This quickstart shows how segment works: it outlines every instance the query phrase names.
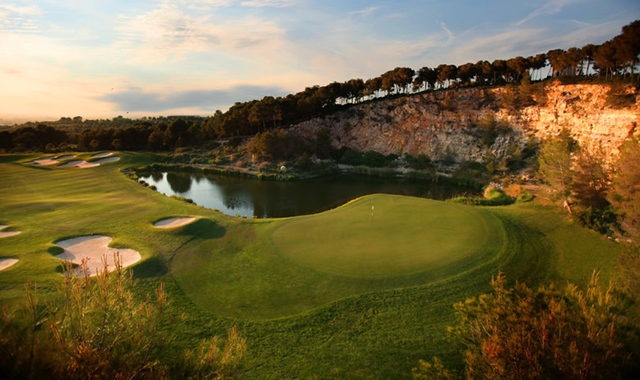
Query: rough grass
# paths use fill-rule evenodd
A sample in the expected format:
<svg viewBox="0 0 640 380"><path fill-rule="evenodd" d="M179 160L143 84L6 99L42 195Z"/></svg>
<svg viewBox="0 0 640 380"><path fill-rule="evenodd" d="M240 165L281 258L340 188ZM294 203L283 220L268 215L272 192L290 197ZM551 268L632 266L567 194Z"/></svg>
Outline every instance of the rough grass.
<svg viewBox="0 0 640 380"><path fill-rule="evenodd" d="M444 328L453 323L453 303L489 290L490 277L503 270L510 281L522 280L531 286L552 280L585 283L593 269L601 269L605 280L614 277L618 246L569 222L555 210L531 204L486 208L465 206L405 197L379 195L366 197L335 210L317 215L277 220L250 220L233 218L163 196L125 177L119 169L133 165L149 165L154 156L123 153L120 161L89 169L39 167L30 163L35 157L0 155L0 222L23 233L0 241L0 256L17 257L21 262L0 273L0 303L4 305L23 300L25 281L30 278L46 290L60 280L54 242L60 239L93 233L113 236L113 245L139 250L144 260L133 268L142 294L155 288L160 281L166 282L174 312L184 314L183 321L171 329L178 334L165 360L175 360L185 348L192 348L197 340L215 334L223 335L233 324L248 341L249 353L244 374L249 379L314 378L409 378L417 361L439 355L448 365L460 365L459 348L447 340ZM179 228L163 231L152 226L153 221L172 216L199 216L200 220ZM375 206L372 221L370 204Z"/></svg>

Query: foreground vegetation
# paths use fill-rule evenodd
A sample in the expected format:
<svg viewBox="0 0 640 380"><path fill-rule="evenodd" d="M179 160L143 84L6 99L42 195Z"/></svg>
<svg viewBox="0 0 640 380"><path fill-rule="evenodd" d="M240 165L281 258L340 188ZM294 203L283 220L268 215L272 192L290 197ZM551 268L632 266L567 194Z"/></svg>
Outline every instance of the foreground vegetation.
<svg viewBox="0 0 640 380"><path fill-rule="evenodd" d="M120 172L125 167L148 165L157 158L150 154L122 153L120 161L89 169L36 166L31 161L37 156L0 156L0 207L3 211L0 222L23 233L0 241L0 257L16 257L21 261L0 273L0 301L5 308L25 303L24 285L28 278L37 285L43 302L53 296L60 281L60 262L52 256L60 251L54 243L63 238L94 234L113 236L113 246L138 249L144 259L132 269L137 284L133 296L143 298L163 284L169 301L165 311L170 318L180 318L166 333L172 336L171 345L157 354L157 360L174 369L182 366L183 352L193 351L203 339L226 336L229 328L236 325L238 334L246 339L248 349L241 376L251 378L409 378L420 360L438 356L448 367L463 368L462 352L447 339L446 327L455 324L453 304L491 290L490 279L501 271L512 281L521 280L533 287L553 281L587 286L593 269L599 269L602 282L617 276L618 245L593 232L568 222L556 209L528 203L486 208L383 195L368 196L324 214L277 220L252 220L232 218L194 205L167 198L134 182ZM151 223L170 216L198 216L196 223L169 230L157 230ZM298 238L302 230L309 240Z"/></svg>

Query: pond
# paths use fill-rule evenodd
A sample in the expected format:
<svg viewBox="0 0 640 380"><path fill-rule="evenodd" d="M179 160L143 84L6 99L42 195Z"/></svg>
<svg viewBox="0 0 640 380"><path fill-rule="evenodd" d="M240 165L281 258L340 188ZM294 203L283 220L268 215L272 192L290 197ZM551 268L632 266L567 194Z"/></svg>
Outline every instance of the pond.
<svg viewBox="0 0 640 380"><path fill-rule="evenodd" d="M446 183L418 182L387 179L378 179L360 176L346 175L335 175L296 181L272 181L247 178L177 172L159 172L141 176L140 180L156 187L158 191L168 196L174 195L189 198L199 205L210 209L214 209L231 216L266 218L274 218L310 214L332 209L360 196L378 193L396 194L442 200L448 199L456 196L477 193L475 189Z"/></svg>

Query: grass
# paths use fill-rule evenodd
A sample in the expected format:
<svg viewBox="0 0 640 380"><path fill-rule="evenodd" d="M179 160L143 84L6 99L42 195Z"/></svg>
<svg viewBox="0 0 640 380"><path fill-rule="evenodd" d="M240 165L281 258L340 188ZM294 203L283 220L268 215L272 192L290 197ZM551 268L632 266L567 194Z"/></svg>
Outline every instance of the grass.
<svg viewBox="0 0 640 380"><path fill-rule="evenodd" d="M173 327L178 336L165 356L170 361L203 337L223 334L233 324L248 341L249 353L245 370L246 378L409 378L418 361L438 355L449 365L460 365L458 347L447 340L444 329L454 321L452 304L489 290L489 279L502 270L510 281L521 280L532 286L549 281L586 283L593 269L600 269L604 280L615 277L618 246L596 234L569 223L557 210L532 204L491 207L474 207L400 196L376 195L359 198L340 208L312 216L267 220L233 218L184 202L173 200L136 183L119 172L125 167L151 164L156 157L146 154L118 153L122 160L88 169L33 166L32 160L43 156L0 156L0 222L23 233L0 240L0 256L20 258L20 262L0 273L0 303L9 305L23 300L25 280L31 278L46 292L59 281L56 240L95 233L114 237L113 246L137 249L144 260L133 268L141 293L154 289L161 280L166 283L174 312L184 314L183 322ZM186 226L165 230L154 228L151 223L170 216L199 216L198 220Z"/></svg>
<svg viewBox="0 0 640 380"><path fill-rule="evenodd" d="M353 201L348 207L334 210L315 216L294 219L288 223L282 223L273 233L273 240L282 255L309 268L339 275L363 277L386 277L412 274L447 265L459 260L466 260L489 244L501 245L500 239L493 232L488 219L476 209L461 207L447 203L400 196L374 195Z"/></svg>

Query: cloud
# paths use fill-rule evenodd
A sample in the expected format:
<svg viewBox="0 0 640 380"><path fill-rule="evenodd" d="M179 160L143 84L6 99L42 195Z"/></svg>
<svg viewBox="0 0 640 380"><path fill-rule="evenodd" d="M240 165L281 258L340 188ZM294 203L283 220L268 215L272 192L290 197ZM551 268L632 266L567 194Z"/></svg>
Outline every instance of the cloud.
<svg viewBox="0 0 640 380"><path fill-rule="evenodd" d="M502 59L511 58L517 55L522 54L524 50L529 50L532 45L532 41L531 36L537 36L536 40L540 41L540 37L546 32L542 29L532 28L521 29L509 30L494 34L493 35L471 37L467 40L460 38L466 42L452 52L455 55L466 56L467 60L476 61L482 59ZM471 57L477 57L475 60Z"/></svg>
<svg viewBox="0 0 640 380"><path fill-rule="evenodd" d="M372 6L367 8L355 11L349 12L350 15L365 16L369 16L377 12L380 8L380 6Z"/></svg>
<svg viewBox="0 0 640 380"><path fill-rule="evenodd" d="M33 5L29 6L20 6L10 3L0 4L0 31L9 31L15 33L32 33L38 30L35 17L41 14L41 9L38 7Z"/></svg>
<svg viewBox="0 0 640 380"><path fill-rule="evenodd" d="M546 15L556 14L560 12L566 6L576 2L578 0L551 0L541 6L530 13L524 18L516 22L515 25L519 26L538 17Z"/></svg>
<svg viewBox="0 0 640 380"><path fill-rule="evenodd" d="M296 4L298 0L198 0L194 1L190 0L181 0L181 2L193 8L214 7L224 7L236 5L241 5L241 6L258 8L271 7L279 8L288 7ZM170 3L170 0L164 0L165 3Z"/></svg>
<svg viewBox="0 0 640 380"><path fill-rule="evenodd" d="M296 0L251 0L249 1L242 1L240 4L247 7L273 7L280 8L292 6L296 3Z"/></svg>
<svg viewBox="0 0 640 380"><path fill-rule="evenodd" d="M107 78L79 78L61 66L22 57L14 62L7 62L4 58L0 65L0 75L3 79L0 88L0 114L3 118L30 119L56 119L63 115L70 115L87 114L105 116L112 115L114 111L110 104L98 101L91 97L100 95L113 79Z"/></svg>
<svg viewBox="0 0 640 380"><path fill-rule="evenodd" d="M214 6L228 6L238 1L236 0L198 0L194 1L190 0L182 0L183 3L198 4L204 4Z"/></svg>
<svg viewBox="0 0 640 380"><path fill-rule="evenodd" d="M25 16L35 16L41 14L42 12L40 8L34 5L24 6L20 6L10 3L0 4L0 12L4 11L5 12Z"/></svg>
<svg viewBox="0 0 640 380"><path fill-rule="evenodd" d="M236 55L248 49L256 49L266 46L266 50L275 49L285 32L274 22L250 16L230 21L221 16L217 18L213 15L195 16L185 13L173 4L163 3L160 7L147 13L131 16L120 16L120 22L117 28L120 34L114 48L126 51L128 56L132 57L139 61L153 61L180 60L187 54L197 52L217 52L221 54Z"/></svg>
<svg viewBox="0 0 640 380"><path fill-rule="evenodd" d="M617 20L596 24L572 23L576 27L569 32L558 34L554 29L541 27L513 28L500 31L494 31L484 32L484 28L473 28L460 33L454 45L448 46L446 50L439 46L432 46L430 53L441 62L447 60L459 65L468 62L475 62L482 60L508 59L518 56L528 56L547 52L552 49L558 48L581 47L589 43L599 44L619 33L621 23Z"/></svg>
<svg viewBox="0 0 640 380"><path fill-rule="evenodd" d="M139 88L134 88L101 97L101 100L113 103L117 109L126 112L151 113L168 112L179 110L189 110L196 113L212 113L217 109L225 108L238 101L247 101L261 98L268 95L273 96L284 96L287 92L279 87L273 86L237 85L223 90L192 90L173 92L168 90L160 91L145 91Z"/></svg>
<svg viewBox="0 0 640 380"><path fill-rule="evenodd" d="M451 41L455 40L455 36L451 30L447 28L446 24L444 22L440 22L440 25L443 31L446 33L448 42L453 42Z"/></svg>

